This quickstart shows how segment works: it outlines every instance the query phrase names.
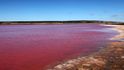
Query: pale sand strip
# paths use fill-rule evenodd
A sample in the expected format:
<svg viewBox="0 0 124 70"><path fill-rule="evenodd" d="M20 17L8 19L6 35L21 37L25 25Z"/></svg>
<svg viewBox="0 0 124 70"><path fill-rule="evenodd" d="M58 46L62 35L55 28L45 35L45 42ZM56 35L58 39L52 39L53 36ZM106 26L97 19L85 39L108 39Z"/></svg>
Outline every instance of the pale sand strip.
<svg viewBox="0 0 124 70"><path fill-rule="evenodd" d="M120 33L111 39L114 40L124 41L124 25L112 25L114 26L114 30L118 31Z"/></svg>
<svg viewBox="0 0 124 70"><path fill-rule="evenodd" d="M110 28L110 29L118 32L119 34L109 39L112 40L124 41L124 25L109 25L101 24L101 25L105 26L109 26L114 28Z"/></svg>

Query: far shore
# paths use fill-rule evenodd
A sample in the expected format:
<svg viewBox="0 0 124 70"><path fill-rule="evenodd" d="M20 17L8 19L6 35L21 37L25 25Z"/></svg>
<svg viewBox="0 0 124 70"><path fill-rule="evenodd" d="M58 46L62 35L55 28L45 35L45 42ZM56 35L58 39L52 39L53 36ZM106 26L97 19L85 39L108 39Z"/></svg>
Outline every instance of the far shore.
<svg viewBox="0 0 124 70"><path fill-rule="evenodd" d="M114 24L119 25L124 25L124 22L120 22L110 21L106 21L92 20L70 20L68 21L0 21L0 25L34 25L47 24L76 24L81 23L79 24L90 23L94 23L97 24L95 23L100 24L107 24L116 25Z"/></svg>
<svg viewBox="0 0 124 70"><path fill-rule="evenodd" d="M113 37L111 40L116 40L113 42L109 43L107 47L104 48L97 52L87 56L76 58L78 59L72 59L67 61L63 63L61 63L50 68L46 69L47 70L124 70L124 25L108 25L113 27L112 29L116 30L119 34Z"/></svg>

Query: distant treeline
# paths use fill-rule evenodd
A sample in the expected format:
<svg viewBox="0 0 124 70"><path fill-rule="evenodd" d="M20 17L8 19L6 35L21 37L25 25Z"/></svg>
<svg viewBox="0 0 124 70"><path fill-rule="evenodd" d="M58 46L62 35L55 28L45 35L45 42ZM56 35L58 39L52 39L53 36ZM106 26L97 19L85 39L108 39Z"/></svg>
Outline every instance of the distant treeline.
<svg viewBox="0 0 124 70"><path fill-rule="evenodd" d="M72 23L70 24L74 23L72 24L79 23L96 23L107 24L111 24L124 25L124 22L120 22L106 21L98 21L92 20L94 21L91 20L87 21L89 20L80 20L76 21L4 21L2 22L1 20L0 25L15 25L13 24L17 25L20 24L18 25L25 24L67 24Z"/></svg>

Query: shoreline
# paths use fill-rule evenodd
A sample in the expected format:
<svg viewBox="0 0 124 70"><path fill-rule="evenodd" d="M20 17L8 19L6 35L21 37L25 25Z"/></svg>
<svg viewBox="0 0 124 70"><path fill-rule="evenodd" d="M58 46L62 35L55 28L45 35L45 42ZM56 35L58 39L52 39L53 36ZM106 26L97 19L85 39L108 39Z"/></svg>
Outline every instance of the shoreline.
<svg viewBox="0 0 124 70"><path fill-rule="evenodd" d="M109 43L107 47L104 48L97 52L87 56L76 58L78 59L72 59L67 61L63 63L57 64L59 65L54 66L50 69L45 69L48 70L124 70L124 25L108 25L106 26L110 26L114 27L112 29L118 32L119 34L115 36L112 38L110 39L115 41L110 43Z"/></svg>
<svg viewBox="0 0 124 70"><path fill-rule="evenodd" d="M113 40L124 41L124 25L112 25L115 29L114 30L118 31L119 35L117 35L111 39Z"/></svg>

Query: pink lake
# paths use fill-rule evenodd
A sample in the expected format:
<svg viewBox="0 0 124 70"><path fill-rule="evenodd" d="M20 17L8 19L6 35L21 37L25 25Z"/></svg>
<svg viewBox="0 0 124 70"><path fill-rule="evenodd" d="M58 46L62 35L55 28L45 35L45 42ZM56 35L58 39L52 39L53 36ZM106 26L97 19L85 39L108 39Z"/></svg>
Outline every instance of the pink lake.
<svg viewBox="0 0 124 70"><path fill-rule="evenodd" d="M62 24L60 25L1 25L0 28L0 70L42 70L48 65L55 64L53 63L64 61L62 60L73 58L80 56L84 56L92 53L97 51L101 48L106 46L108 42L110 42L109 38L110 38L116 34L111 30L110 29L111 27L104 26L97 24Z"/></svg>

